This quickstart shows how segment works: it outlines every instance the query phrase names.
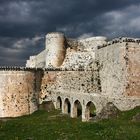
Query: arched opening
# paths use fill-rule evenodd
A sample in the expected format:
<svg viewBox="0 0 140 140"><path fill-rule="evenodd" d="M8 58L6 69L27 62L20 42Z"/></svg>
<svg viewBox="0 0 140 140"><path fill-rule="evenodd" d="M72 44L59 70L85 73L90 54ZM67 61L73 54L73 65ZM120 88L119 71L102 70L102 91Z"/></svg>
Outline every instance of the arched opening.
<svg viewBox="0 0 140 140"><path fill-rule="evenodd" d="M82 108L81 104L79 100L77 100L74 102L73 113L73 117L81 117L82 113Z"/></svg>
<svg viewBox="0 0 140 140"><path fill-rule="evenodd" d="M64 104L64 113L69 114L71 111L71 106L70 102L68 98L66 98Z"/></svg>
<svg viewBox="0 0 140 140"><path fill-rule="evenodd" d="M61 109L62 107L62 101L60 96L57 98L56 109Z"/></svg>
<svg viewBox="0 0 140 140"><path fill-rule="evenodd" d="M87 121L90 120L92 120L96 115L96 108L94 104L90 101L91 102L88 102L86 106L85 117Z"/></svg>

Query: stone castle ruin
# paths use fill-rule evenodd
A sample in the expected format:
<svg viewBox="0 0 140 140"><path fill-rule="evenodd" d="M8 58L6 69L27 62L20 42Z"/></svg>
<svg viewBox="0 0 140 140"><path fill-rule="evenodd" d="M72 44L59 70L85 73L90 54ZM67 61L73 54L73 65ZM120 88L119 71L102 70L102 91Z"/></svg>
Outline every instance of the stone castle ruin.
<svg viewBox="0 0 140 140"><path fill-rule="evenodd" d="M132 38L117 38L109 41L104 37L93 37L85 39L71 39L67 38L61 33L50 33L46 35L46 43L45 50L35 56L31 56L29 60L27 60L26 67L0 67L0 117L15 117L30 114L38 109L38 106L44 102L53 102L56 109L61 109L63 113L67 114L69 113L72 118L77 117L79 113L78 109L80 105L81 111L82 121L88 121L92 117L90 109L92 104L95 108L94 112L97 116L108 103L112 103L121 111L133 109L135 107L140 105L140 39Z"/></svg>

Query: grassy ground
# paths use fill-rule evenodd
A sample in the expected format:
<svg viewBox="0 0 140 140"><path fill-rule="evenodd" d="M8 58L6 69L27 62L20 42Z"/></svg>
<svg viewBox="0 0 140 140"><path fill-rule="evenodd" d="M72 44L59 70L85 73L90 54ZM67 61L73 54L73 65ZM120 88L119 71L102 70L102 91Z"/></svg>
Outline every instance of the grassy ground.
<svg viewBox="0 0 140 140"><path fill-rule="evenodd" d="M129 111L121 113L121 114L118 119L110 120L104 120L100 122L89 122L91 123L87 122L82 123L80 118L74 119L71 118L67 116L60 115L60 111L54 111L48 112L41 110L36 112L29 116L25 116L6 121L5 122L1 121L0 122L0 140L68 140L66 139L73 140L140 140L140 123L131 121L133 115L134 115L138 112L140 112L140 108L136 108L136 109Z"/></svg>

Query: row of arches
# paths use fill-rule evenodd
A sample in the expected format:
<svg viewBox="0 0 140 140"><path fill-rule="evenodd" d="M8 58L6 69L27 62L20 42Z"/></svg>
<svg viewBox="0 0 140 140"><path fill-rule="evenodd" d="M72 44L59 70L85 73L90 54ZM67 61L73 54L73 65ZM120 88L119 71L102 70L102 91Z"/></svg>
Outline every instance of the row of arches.
<svg viewBox="0 0 140 140"><path fill-rule="evenodd" d="M68 114L72 115L70 116L74 118L78 117L82 117L84 115L85 120L88 121L93 119L96 115L96 110L95 106L92 101L90 101L84 106L83 107L79 100L74 101L74 102L72 105L69 99L67 98L65 99L63 105L62 104L62 100L60 96L57 98L56 104L56 108L59 109L63 110L63 113Z"/></svg>

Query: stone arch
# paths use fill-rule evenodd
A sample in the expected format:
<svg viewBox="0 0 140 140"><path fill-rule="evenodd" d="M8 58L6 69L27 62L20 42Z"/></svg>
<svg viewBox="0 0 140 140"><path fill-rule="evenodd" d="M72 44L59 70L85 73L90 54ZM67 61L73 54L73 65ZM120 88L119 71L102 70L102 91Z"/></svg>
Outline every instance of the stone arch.
<svg viewBox="0 0 140 140"><path fill-rule="evenodd" d="M61 109L62 107L62 100L60 96L57 97L56 105L56 109Z"/></svg>
<svg viewBox="0 0 140 140"><path fill-rule="evenodd" d="M64 113L66 114L70 114L71 110L71 104L68 98L67 97L64 101Z"/></svg>
<svg viewBox="0 0 140 140"><path fill-rule="evenodd" d="M96 108L93 102L91 101L90 101L86 104L85 117L87 121L88 121L92 119L96 116Z"/></svg>
<svg viewBox="0 0 140 140"><path fill-rule="evenodd" d="M82 106L79 100L77 100L74 102L73 109L73 117L80 117L82 114Z"/></svg>

